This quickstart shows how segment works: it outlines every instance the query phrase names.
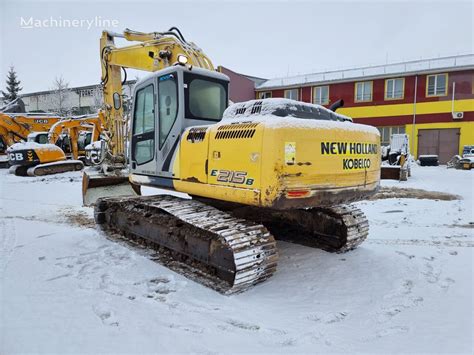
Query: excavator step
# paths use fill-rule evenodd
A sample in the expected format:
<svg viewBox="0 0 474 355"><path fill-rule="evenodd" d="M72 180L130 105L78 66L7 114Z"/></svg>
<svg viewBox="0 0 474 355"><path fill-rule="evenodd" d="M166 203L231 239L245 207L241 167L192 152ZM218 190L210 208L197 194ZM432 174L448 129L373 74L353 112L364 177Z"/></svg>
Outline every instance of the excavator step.
<svg viewBox="0 0 474 355"><path fill-rule="evenodd" d="M247 220L236 218L229 214L195 200L189 200L167 195L158 196L101 198L95 206L95 221L112 237L117 234L126 239L148 246L168 256L168 263L176 262L187 265L186 275L225 294L231 294L241 292L271 277L276 269L278 257L275 240L264 226Z"/></svg>

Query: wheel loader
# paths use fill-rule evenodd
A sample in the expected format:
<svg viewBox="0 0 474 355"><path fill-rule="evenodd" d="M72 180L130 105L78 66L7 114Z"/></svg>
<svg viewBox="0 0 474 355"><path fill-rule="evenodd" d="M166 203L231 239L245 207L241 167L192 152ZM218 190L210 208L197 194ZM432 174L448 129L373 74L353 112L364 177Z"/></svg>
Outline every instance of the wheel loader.
<svg viewBox="0 0 474 355"><path fill-rule="evenodd" d="M207 56L194 44L185 40L179 30L173 28L166 32L141 33L127 30L122 34L104 32L101 41L102 80L105 100L103 110L108 140L98 147L98 167L85 169L83 181L84 205L94 204L95 221L111 237L145 245L157 250L165 264L204 284L225 294L241 292L271 277L277 269L278 253L275 237L332 252L343 252L356 248L368 235L368 222L362 211L348 203L365 199L378 189L380 177L380 138L377 128L353 123L351 119L320 106L283 99L253 100L228 106L229 77L215 70ZM143 69L153 73L138 82L134 90L130 127L123 116L121 97L121 68ZM169 190L169 194L138 196L141 185ZM140 43L118 48L113 41L117 37ZM174 192L186 193L190 198L175 197Z"/></svg>

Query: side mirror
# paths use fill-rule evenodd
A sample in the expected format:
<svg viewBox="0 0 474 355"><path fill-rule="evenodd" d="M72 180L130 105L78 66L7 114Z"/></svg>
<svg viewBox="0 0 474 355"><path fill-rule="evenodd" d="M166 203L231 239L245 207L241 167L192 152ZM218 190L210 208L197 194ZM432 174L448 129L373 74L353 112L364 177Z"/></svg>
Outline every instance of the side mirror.
<svg viewBox="0 0 474 355"><path fill-rule="evenodd" d="M115 92L113 95L113 99L114 107L115 110L119 110L121 107L121 97L119 93Z"/></svg>

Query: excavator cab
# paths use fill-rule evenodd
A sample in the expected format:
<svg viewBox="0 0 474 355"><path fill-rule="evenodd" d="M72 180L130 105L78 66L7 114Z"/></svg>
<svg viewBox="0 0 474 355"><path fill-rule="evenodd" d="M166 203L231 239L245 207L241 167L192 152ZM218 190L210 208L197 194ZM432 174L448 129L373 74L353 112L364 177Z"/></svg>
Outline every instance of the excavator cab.
<svg viewBox="0 0 474 355"><path fill-rule="evenodd" d="M228 90L229 78L224 74L214 71L186 65L175 65L153 73L143 79L135 85L133 97L131 120L131 138L128 147L128 168L133 177L133 184L129 184L129 177L122 174L98 174L91 171L85 171L83 178L83 205L93 205L99 197L121 196L138 194L140 185L167 187L171 188L174 175L172 168L181 136L187 127L209 125L220 121L228 104ZM94 154L101 158L106 154L104 144L93 148Z"/></svg>
<svg viewBox="0 0 474 355"><path fill-rule="evenodd" d="M220 121L228 102L228 88L229 78L225 75L217 72L199 68L190 68L186 66L173 66L160 71L150 76L136 85L132 112L131 143L129 154L130 169L132 174L142 175L145 180L157 180L161 182L174 177L172 170L172 164L182 134L187 127L207 125Z"/></svg>
<svg viewBox="0 0 474 355"><path fill-rule="evenodd" d="M90 144L92 143L92 132L88 131L82 131L79 133L78 140L78 149L81 154L84 155L85 147Z"/></svg>
<svg viewBox="0 0 474 355"><path fill-rule="evenodd" d="M32 132L34 133L30 133L27 137L27 142L31 142L41 144L47 144L48 142L48 132Z"/></svg>

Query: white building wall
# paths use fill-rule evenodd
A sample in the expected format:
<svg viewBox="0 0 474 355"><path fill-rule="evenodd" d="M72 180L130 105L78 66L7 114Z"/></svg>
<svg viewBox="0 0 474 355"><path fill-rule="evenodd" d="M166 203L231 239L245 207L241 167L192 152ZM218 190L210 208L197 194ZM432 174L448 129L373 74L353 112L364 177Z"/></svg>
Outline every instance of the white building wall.
<svg viewBox="0 0 474 355"><path fill-rule="evenodd" d="M90 107L98 107L102 102L102 94L97 92L100 86L95 86L73 88L69 89L66 99L66 105L74 108L77 113ZM35 111L54 112L54 99L55 95L54 92L46 91L44 92L33 93L22 95L20 95L25 105L25 110L28 112ZM130 98L132 95L133 87L134 83L130 83L123 86L123 94ZM4 106L4 100L0 97L0 106Z"/></svg>

